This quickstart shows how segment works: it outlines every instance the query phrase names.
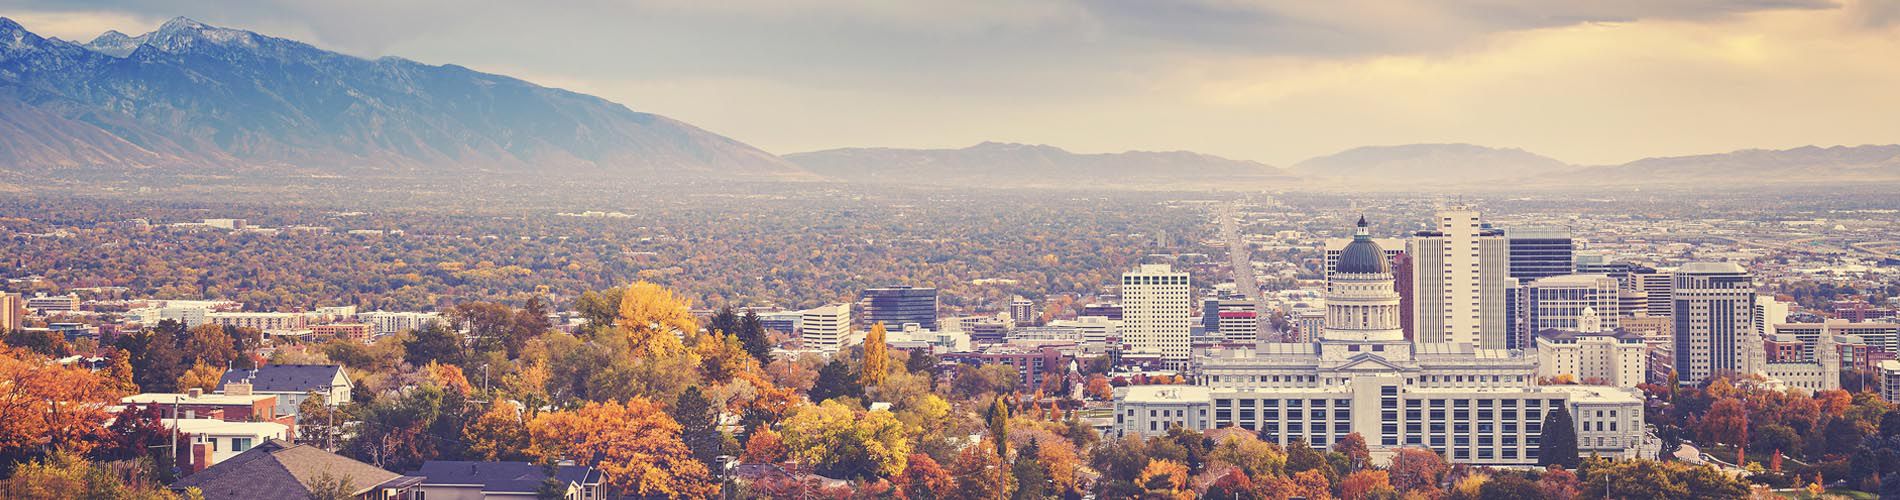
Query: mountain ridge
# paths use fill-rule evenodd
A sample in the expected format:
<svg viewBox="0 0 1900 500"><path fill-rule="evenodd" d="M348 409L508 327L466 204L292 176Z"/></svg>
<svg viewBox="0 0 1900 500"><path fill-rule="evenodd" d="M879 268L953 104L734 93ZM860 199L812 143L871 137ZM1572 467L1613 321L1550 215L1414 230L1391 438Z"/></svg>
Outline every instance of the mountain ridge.
<svg viewBox="0 0 1900 500"><path fill-rule="evenodd" d="M783 157L820 176L858 182L951 185L968 185L1134 187L1207 185L1225 182L1254 183L1292 180L1292 176L1280 169L1260 162L1230 159L1191 151L1149 151L1133 150L1116 153L1075 153L1052 145L986 141L968 147L931 149L876 147L839 148L787 154Z"/></svg>
<svg viewBox="0 0 1900 500"><path fill-rule="evenodd" d="M31 134L0 142L0 168L53 169L96 167L209 169L224 172L317 170L327 173L387 173L429 175L452 173L552 174L619 177L650 175L810 178L808 173L771 153L664 116L639 112L605 99L451 65L434 66L394 57L370 60L324 50L302 42L209 25L180 16L139 37L108 31L85 45L38 36L10 19L0 18L0 97L10 109L33 109L0 115L0 127Z"/></svg>

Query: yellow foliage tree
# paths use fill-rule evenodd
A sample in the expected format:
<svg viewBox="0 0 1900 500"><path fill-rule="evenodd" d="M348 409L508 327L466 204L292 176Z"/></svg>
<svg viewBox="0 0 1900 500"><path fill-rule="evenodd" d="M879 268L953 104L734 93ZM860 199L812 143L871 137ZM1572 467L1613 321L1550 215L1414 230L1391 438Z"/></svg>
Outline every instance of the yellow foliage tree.
<svg viewBox="0 0 1900 500"><path fill-rule="evenodd" d="M861 372L861 383L866 386L874 386L880 384L885 380L889 366L889 354L886 340L887 330L881 321L873 325L867 335L863 345L864 360Z"/></svg>
<svg viewBox="0 0 1900 500"><path fill-rule="evenodd" d="M447 391L451 391L463 396L471 394L474 390L459 366L439 363L432 361L421 369L421 373L426 380L437 385Z"/></svg>
<svg viewBox="0 0 1900 500"><path fill-rule="evenodd" d="M647 358L672 356L685 353L686 349L679 337L696 333L698 328L696 321L690 311L690 302L662 286L648 282L643 281L630 284L622 294L615 326L628 339L631 352L636 357Z"/></svg>
<svg viewBox="0 0 1900 500"><path fill-rule="evenodd" d="M1189 471L1186 465L1176 461L1156 459L1150 461L1137 478L1136 483L1147 492L1149 497L1168 498L1183 500L1192 500L1195 494L1189 487Z"/></svg>
<svg viewBox="0 0 1900 500"><path fill-rule="evenodd" d="M591 403L574 410L541 414L528 424L529 433L543 459L571 459L584 462L596 457L601 459L598 466L613 487L645 497L682 498L706 498L715 494L719 487L710 477L706 465L695 459L681 437L682 427L656 404L644 398L634 397L624 405L615 402Z"/></svg>
<svg viewBox="0 0 1900 500"><path fill-rule="evenodd" d="M884 477L894 477L904 471L911 448L904 424L888 411L861 411L831 399L820 404L801 407L782 423L784 441L791 454L821 473L857 475L870 471Z"/></svg>
<svg viewBox="0 0 1900 500"><path fill-rule="evenodd" d="M181 375L178 381L178 386L181 391L195 388L207 392L214 391L222 378L224 370L215 367L200 361Z"/></svg>

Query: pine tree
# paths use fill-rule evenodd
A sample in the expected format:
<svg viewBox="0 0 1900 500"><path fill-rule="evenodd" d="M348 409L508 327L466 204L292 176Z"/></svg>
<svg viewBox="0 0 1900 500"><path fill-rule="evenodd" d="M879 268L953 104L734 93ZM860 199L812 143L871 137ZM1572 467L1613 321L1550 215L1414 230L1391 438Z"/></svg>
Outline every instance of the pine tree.
<svg viewBox="0 0 1900 500"><path fill-rule="evenodd" d="M1567 469L1576 469L1579 463L1577 435L1571 415L1566 408L1559 406L1548 411L1541 430L1539 464L1544 466L1559 465Z"/></svg>
<svg viewBox="0 0 1900 500"><path fill-rule="evenodd" d="M839 397L857 397L861 392L861 387L857 385L848 368L842 361L834 359L819 369L817 379L808 393L810 400L814 402L820 402Z"/></svg>
<svg viewBox="0 0 1900 500"><path fill-rule="evenodd" d="M1009 411L1003 397L999 395L995 398L987 416L989 431L997 449L997 457L1007 457L1008 446L1007 437L1007 421L1009 417Z"/></svg>
<svg viewBox="0 0 1900 500"><path fill-rule="evenodd" d="M721 454L723 438L716 427L711 401L703 395L698 386L689 386L679 397L673 408L673 417L682 426L682 440L691 451L695 458L711 467L716 467L717 457Z"/></svg>
<svg viewBox="0 0 1900 500"><path fill-rule="evenodd" d="M1052 484L1048 473L1039 459L1039 445L1033 438L1020 449L1010 471L1015 478L1016 487L1012 499L1041 499L1049 497Z"/></svg>
<svg viewBox="0 0 1900 500"><path fill-rule="evenodd" d="M772 346L763 325L756 313L749 310L740 320L738 336L747 352L759 360L762 365L772 362L771 350Z"/></svg>

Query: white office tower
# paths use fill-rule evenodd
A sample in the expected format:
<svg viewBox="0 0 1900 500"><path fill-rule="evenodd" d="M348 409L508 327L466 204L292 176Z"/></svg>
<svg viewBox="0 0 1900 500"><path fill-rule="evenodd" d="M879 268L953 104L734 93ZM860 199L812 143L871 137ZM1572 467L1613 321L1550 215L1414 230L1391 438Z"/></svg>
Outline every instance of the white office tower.
<svg viewBox="0 0 1900 500"><path fill-rule="evenodd" d="M1621 294L1617 280L1606 275L1564 275L1538 279L1530 283L1525 292L1526 300L1524 319L1528 332L1534 337L1536 333L1546 329L1581 331L1582 314L1586 309L1594 311L1601 323L1601 330L1613 330L1619 327Z"/></svg>
<svg viewBox="0 0 1900 500"><path fill-rule="evenodd" d="M1120 291L1123 310L1122 334L1132 353L1142 354L1160 354L1166 363L1184 365L1189 357L1192 302L1190 294L1189 273L1175 272L1168 264L1144 264L1122 276Z"/></svg>
<svg viewBox="0 0 1900 500"><path fill-rule="evenodd" d="M804 346L829 354L838 352L844 339L849 336L851 328L851 311L848 302L823 306L803 311L800 316L799 335Z"/></svg>
<svg viewBox="0 0 1900 500"><path fill-rule="evenodd" d="M1786 323L1790 312L1790 304L1779 300L1772 295L1757 295L1752 306L1752 326L1755 334L1765 339L1771 338L1778 333L1776 325Z"/></svg>
<svg viewBox="0 0 1900 500"><path fill-rule="evenodd" d="M1633 457L1643 454L1643 399L1638 391L1602 386L1545 386L1537 385L1535 360L1505 350L1476 348L1471 343L1409 342L1399 325L1400 306L1387 259L1376 243L1362 236L1345 248L1338 259L1333 289L1326 296L1325 328L1315 343L1276 342L1211 346L1193 360L1190 373L1198 386L1159 385L1129 387L1116 404L1114 433L1156 436L1177 425L1197 430L1234 427L1258 433L1265 440L1283 445L1302 439L1316 448L1329 448L1354 432L1364 437L1375 462L1383 462L1405 447L1432 449L1454 463L1502 466L1531 466L1537 464L1544 417L1552 408L1565 408L1575 417L1580 456Z"/></svg>
<svg viewBox="0 0 1900 500"><path fill-rule="evenodd" d="M1542 379L1567 376L1586 384L1599 384L1632 389L1645 381L1648 370L1648 349L1642 336L1625 331L1603 329L1603 320L1608 318L1599 314L1592 308L1587 308L1579 315L1576 328L1548 329L1540 331L1536 339L1537 374Z"/></svg>
<svg viewBox="0 0 1900 500"><path fill-rule="evenodd" d="M1418 339L1427 342L1465 343L1484 348L1500 349L1509 346L1510 327L1507 315L1509 256L1508 240L1481 226L1478 212L1459 205L1436 213L1436 230L1422 233L1408 241L1408 254L1413 257L1414 317Z"/></svg>
<svg viewBox="0 0 1900 500"><path fill-rule="evenodd" d="M1765 360L1763 341L1755 332L1753 324L1755 291L1751 275L1738 264L1727 262L1698 262L1682 266L1673 275L1672 309L1675 335L1674 357L1679 383L1687 385L1699 383L1718 373L1761 373Z"/></svg>

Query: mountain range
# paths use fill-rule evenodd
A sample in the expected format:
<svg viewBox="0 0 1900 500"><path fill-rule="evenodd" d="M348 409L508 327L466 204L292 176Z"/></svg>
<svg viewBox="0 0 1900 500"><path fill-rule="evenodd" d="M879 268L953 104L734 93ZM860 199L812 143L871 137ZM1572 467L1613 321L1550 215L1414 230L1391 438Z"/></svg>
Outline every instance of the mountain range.
<svg viewBox="0 0 1900 500"><path fill-rule="evenodd" d="M960 149L847 148L790 154L784 157L819 176L852 182L1016 187L1182 187L1223 183L1257 185L1263 182L1288 181L1293 178L1283 170L1265 164L1184 151L1103 153L1099 154L1073 153L1054 146L993 142L986 142Z"/></svg>
<svg viewBox="0 0 1900 500"><path fill-rule="evenodd" d="M1518 149L1462 144L1416 144L1360 147L1299 162L1287 168L1184 151L1081 154L1046 145L987 142L960 149L844 148L779 156L671 118L636 111L605 99L451 65L431 65L394 57L363 59L293 41L176 18L138 37L110 30L83 44L37 35L0 16L0 171L31 175L66 171L190 173L216 175L402 175L436 177L483 173L646 180L681 177L812 180L908 185L1125 188L1282 187L1404 189L1427 187L1532 188L1642 185L1741 186L1780 183L1900 182L1900 145L1806 147L1643 159L1617 165L1577 165Z"/></svg>
<svg viewBox="0 0 1900 500"><path fill-rule="evenodd" d="M434 175L477 172L533 174L804 176L803 170L770 153L664 116L638 112L599 98L451 65L429 65L393 57L370 60L319 49L304 43L177 18L136 38L111 31L84 45L36 35L9 19L0 18L0 168L27 170L84 169L178 169L222 173L306 171L327 174L378 172Z"/></svg>

